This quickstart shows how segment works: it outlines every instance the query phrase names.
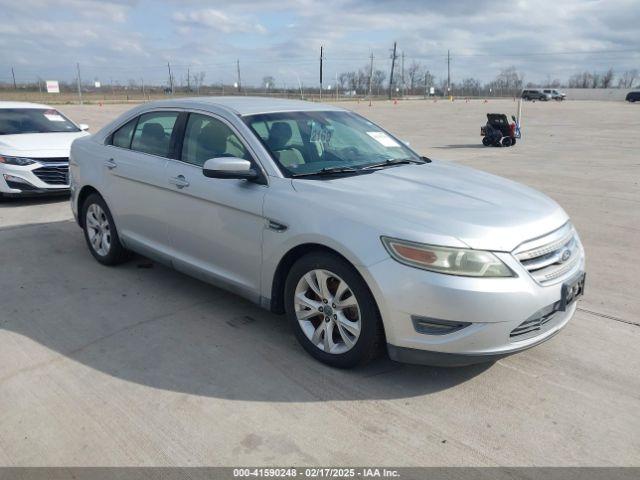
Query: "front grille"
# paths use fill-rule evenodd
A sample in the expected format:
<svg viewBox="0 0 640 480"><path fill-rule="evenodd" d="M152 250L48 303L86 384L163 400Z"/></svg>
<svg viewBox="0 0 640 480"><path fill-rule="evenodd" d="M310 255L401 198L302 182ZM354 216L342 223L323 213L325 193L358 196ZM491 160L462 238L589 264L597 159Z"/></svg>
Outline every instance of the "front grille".
<svg viewBox="0 0 640 480"><path fill-rule="evenodd" d="M560 313L559 308L559 302L556 303L543 309L541 309L511 331L510 336L511 338L518 337L525 337L517 339L519 340L539 335L553 326L556 316Z"/></svg>
<svg viewBox="0 0 640 480"><path fill-rule="evenodd" d="M568 221L564 226L548 234L520 245L513 253L514 255L540 285L550 284L573 273L579 265L581 256L581 248L579 240L573 227Z"/></svg>
<svg viewBox="0 0 640 480"><path fill-rule="evenodd" d="M45 183L53 185L68 185L68 164L54 165L48 164L40 168L33 170L33 173L41 180Z"/></svg>
<svg viewBox="0 0 640 480"><path fill-rule="evenodd" d="M44 163L42 164L55 163L68 163L70 158L66 157L50 157L42 158L30 157L39 162Z"/></svg>

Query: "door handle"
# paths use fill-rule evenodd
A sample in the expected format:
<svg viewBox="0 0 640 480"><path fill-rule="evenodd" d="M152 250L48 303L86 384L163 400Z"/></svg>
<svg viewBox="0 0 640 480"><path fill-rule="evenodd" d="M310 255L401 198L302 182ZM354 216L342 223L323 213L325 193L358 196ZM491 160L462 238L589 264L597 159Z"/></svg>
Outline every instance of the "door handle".
<svg viewBox="0 0 640 480"><path fill-rule="evenodd" d="M111 158L103 163L109 170L111 170L117 167L117 165L113 158Z"/></svg>
<svg viewBox="0 0 640 480"><path fill-rule="evenodd" d="M183 175L178 175L177 177L173 177L169 178L169 183L175 186L179 189L181 189L189 186L190 184Z"/></svg>

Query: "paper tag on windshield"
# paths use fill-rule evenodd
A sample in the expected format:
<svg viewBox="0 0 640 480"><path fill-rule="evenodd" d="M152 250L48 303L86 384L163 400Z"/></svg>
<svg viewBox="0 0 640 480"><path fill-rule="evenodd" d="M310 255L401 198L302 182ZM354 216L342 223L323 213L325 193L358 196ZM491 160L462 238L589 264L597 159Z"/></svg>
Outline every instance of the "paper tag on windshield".
<svg viewBox="0 0 640 480"><path fill-rule="evenodd" d="M377 131L379 132L366 132L367 134L382 145L386 147L399 147L400 145L390 136L383 132Z"/></svg>
<svg viewBox="0 0 640 480"><path fill-rule="evenodd" d="M59 113L53 110L49 110L44 112L44 116L50 121L55 122L64 122L65 120Z"/></svg>

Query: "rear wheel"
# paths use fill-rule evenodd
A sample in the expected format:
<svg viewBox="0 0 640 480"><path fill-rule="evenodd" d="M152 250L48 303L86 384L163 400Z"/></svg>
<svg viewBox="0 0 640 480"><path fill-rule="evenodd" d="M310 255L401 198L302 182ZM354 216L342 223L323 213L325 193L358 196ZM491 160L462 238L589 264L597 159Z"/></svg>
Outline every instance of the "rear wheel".
<svg viewBox="0 0 640 480"><path fill-rule="evenodd" d="M375 301L366 284L354 268L338 256L323 251L306 255L297 261L290 270L285 285L285 306L287 315L298 340L308 353L322 362L335 367L348 368L367 363L379 354L384 340L382 325Z"/></svg>
<svg viewBox="0 0 640 480"><path fill-rule="evenodd" d="M482 144L485 146L490 146L491 144L491 142L488 137L486 137L486 136L482 138Z"/></svg>
<svg viewBox="0 0 640 480"><path fill-rule="evenodd" d="M113 219L104 199L99 195L95 193L89 196L85 201L81 210L84 234L89 249L94 258L99 262L105 265L116 265L122 263L130 258L130 252L123 247L120 241Z"/></svg>
<svg viewBox="0 0 640 480"><path fill-rule="evenodd" d="M511 137L504 137L501 142L503 147L509 147L513 145Z"/></svg>

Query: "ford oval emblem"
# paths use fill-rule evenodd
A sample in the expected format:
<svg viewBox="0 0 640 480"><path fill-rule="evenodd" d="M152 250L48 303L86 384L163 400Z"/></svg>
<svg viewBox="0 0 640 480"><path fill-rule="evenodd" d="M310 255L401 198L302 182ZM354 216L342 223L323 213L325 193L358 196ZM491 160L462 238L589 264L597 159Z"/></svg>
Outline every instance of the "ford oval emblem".
<svg viewBox="0 0 640 480"><path fill-rule="evenodd" d="M568 261L572 254L570 250L568 249L566 249L562 252L560 260L562 264L563 263L567 261Z"/></svg>

